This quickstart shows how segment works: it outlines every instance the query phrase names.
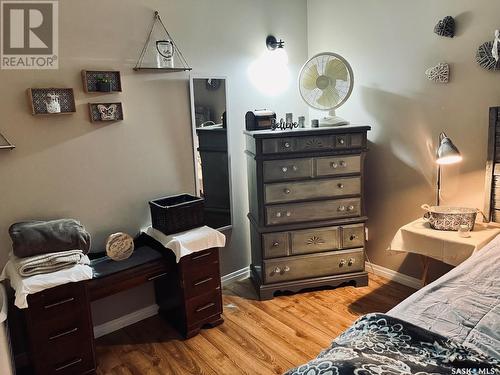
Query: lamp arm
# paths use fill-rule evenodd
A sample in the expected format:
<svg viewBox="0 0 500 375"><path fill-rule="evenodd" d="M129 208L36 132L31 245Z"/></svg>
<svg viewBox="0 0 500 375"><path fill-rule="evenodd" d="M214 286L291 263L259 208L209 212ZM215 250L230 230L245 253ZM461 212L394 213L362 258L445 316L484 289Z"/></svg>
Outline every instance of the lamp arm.
<svg viewBox="0 0 500 375"><path fill-rule="evenodd" d="M441 183L441 165L438 164L437 178L437 182L436 199L436 206L439 206L440 204Z"/></svg>

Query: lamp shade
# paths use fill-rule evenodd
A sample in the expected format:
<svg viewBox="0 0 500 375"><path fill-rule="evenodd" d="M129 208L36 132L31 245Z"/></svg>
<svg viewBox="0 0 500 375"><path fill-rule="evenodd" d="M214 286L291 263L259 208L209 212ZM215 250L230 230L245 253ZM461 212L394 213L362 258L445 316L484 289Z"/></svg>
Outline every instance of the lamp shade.
<svg viewBox="0 0 500 375"><path fill-rule="evenodd" d="M457 147L453 143L449 137L443 132L440 136L440 140L436 156L436 163L441 165L448 164L454 164L462 161L462 157Z"/></svg>

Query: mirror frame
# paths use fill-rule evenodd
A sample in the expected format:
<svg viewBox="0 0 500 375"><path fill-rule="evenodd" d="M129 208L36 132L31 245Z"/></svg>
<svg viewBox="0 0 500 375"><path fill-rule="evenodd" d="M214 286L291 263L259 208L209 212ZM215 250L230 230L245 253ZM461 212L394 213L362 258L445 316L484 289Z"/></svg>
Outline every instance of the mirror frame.
<svg viewBox="0 0 500 375"><path fill-rule="evenodd" d="M195 147L196 131L195 102L194 104L194 79L221 79L225 80L225 96L227 132L228 156L228 170L230 198L230 210L231 224L226 226L214 229L222 231L232 229L234 222L234 214L232 174L232 169L231 154L230 150L231 142L230 117L231 119L228 101L229 93L227 76L190 74L189 79L191 123L191 131L193 155L193 160L195 189L194 194L196 197L200 189L198 175L198 170L196 166L197 151Z"/></svg>

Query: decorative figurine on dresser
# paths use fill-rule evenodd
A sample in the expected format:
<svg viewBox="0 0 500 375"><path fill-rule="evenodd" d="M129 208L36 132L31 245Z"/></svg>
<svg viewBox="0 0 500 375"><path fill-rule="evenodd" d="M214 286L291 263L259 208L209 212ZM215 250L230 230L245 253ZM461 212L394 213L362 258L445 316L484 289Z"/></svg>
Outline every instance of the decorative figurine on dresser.
<svg viewBox="0 0 500 375"><path fill-rule="evenodd" d="M364 182L363 169L369 126L345 126L280 132L267 130L257 131L246 131L249 196L252 258L251 277L261 300L271 299L277 291L299 291L306 288L325 286L334 286L353 281L357 287L367 285L368 277L364 269L365 224L363 186Z"/></svg>

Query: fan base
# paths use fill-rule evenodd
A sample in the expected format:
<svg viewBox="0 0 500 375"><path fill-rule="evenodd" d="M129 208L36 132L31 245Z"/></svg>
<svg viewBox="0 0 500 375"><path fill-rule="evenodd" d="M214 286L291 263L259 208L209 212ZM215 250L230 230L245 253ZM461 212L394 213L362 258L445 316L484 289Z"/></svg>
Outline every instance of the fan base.
<svg viewBox="0 0 500 375"><path fill-rule="evenodd" d="M329 117L325 117L321 118L320 123L319 122L320 127L332 127L349 125L350 122L338 116L327 116Z"/></svg>

